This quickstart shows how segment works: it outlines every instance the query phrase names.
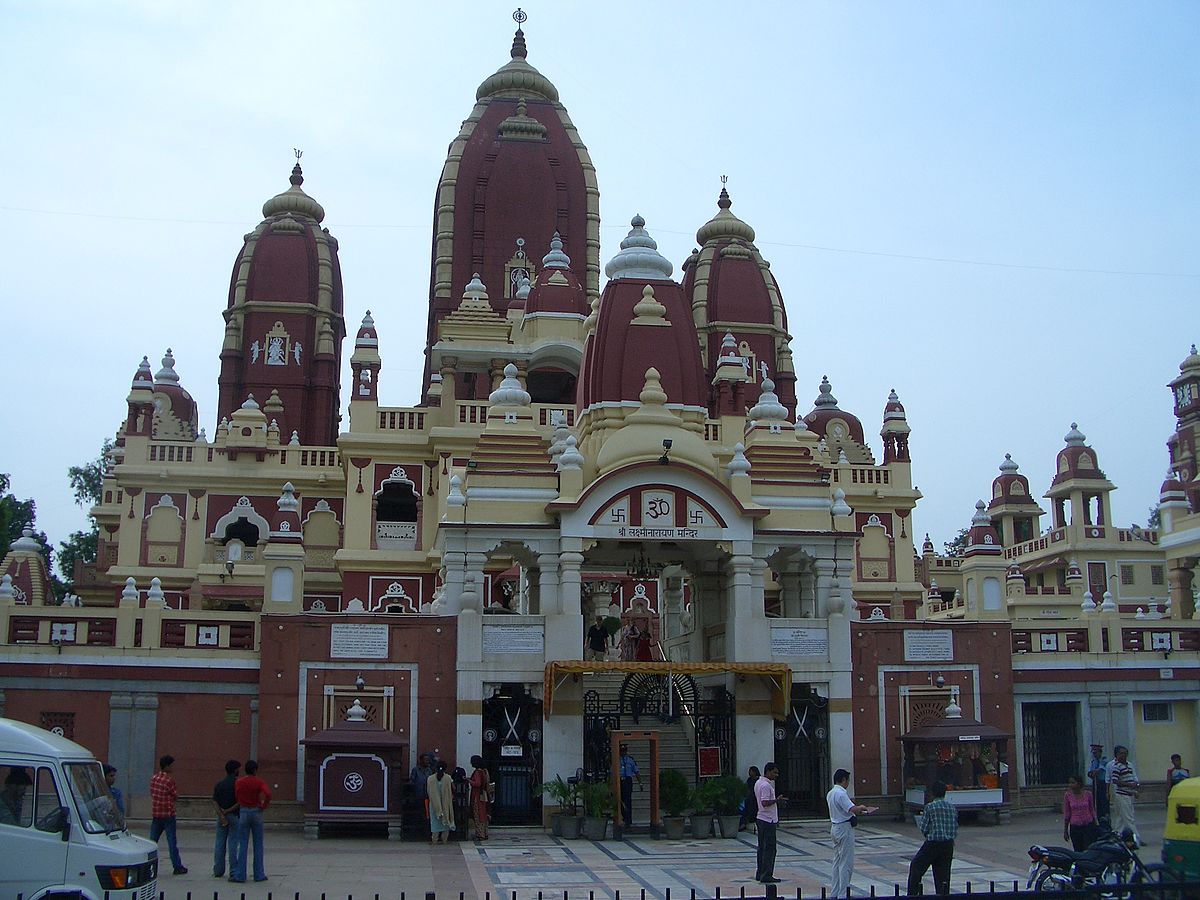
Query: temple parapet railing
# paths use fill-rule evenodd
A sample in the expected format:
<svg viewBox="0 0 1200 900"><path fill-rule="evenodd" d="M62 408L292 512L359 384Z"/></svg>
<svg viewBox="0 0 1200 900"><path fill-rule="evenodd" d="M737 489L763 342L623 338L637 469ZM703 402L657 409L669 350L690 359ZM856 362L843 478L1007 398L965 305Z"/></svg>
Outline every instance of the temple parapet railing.
<svg viewBox="0 0 1200 900"><path fill-rule="evenodd" d="M252 611L176 610L165 607L41 607L16 605L0 607L0 643L14 653L25 650L64 656L84 650L113 651L114 658L129 650L162 650L170 653L228 651L256 655L261 637L260 614Z"/></svg>

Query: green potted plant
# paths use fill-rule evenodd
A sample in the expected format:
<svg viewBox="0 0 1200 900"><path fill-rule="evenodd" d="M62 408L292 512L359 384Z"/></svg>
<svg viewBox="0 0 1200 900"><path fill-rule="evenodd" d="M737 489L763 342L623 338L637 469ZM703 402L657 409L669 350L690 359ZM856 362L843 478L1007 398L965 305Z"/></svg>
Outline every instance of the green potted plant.
<svg viewBox="0 0 1200 900"><path fill-rule="evenodd" d="M552 781L546 782L539 786L539 792L547 795L558 808L558 812L552 816L552 834L568 839L577 839L580 833L581 819L578 813L578 785L568 782L559 775Z"/></svg>
<svg viewBox="0 0 1200 900"><path fill-rule="evenodd" d="M582 825L583 838L596 841L603 840L606 834L608 822L614 808L614 798L611 786L605 782L592 782L579 785L578 793L585 815Z"/></svg>
<svg viewBox="0 0 1200 900"><path fill-rule="evenodd" d="M664 835L667 839L674 840L682 839L684 831L684 820L683 815L688 806L690 791L686 777L678 769L663 769L659 775L659 798L663 813L663 825Z"/></svg>
<svg viewBox="0 0 1200 900"><path fill-rule="evenodd" d="M740 819L739 807L746 794L746 784L735 775L723 775L712 779L709 784L713 799L712 808L720 823L722 838L736 838Z"/></svg>
<svg viewBox="0 0 1200 900"><path fill-rule="evenodd" d="M698 838L706 838L711 836L713 832L713 812L715 800L713 789L714 779L705 779L692 791L689 801L689 805L692 810L690 817L692 836Z"/></svg>

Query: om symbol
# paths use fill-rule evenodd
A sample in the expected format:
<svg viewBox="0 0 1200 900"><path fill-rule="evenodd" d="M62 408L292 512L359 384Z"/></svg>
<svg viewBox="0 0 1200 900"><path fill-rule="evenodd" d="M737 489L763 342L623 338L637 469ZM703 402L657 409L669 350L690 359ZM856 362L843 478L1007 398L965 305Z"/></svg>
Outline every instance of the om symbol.
<svg viewBox="0 0 1200 900"><path fill-rule="evenodd" d="M671 506L670 499L654 499L650 500L647 506L647 515L652 519L657 519L671 514Z"/></svg>
<svg viewBox="0 0 1200 900"><path fill-rule="evenodd" d="M364 779L358 772L353 772L346 775L344 779L344 786L347 791L351 793L356 793L364 787Z"/></svg>

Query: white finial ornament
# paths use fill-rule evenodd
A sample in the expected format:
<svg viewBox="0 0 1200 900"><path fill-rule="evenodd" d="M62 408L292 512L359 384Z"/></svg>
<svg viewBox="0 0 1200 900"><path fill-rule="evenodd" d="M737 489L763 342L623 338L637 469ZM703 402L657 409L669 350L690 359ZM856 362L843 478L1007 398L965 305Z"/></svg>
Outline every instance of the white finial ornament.
<svg viewBox="0 0 1200 900"><path fill-rule="evenodd" d="M734 453L731 461L727 464L726 469L731 477L748 477L751 468L751 464L744 453L745 447L743 443L739 442L734 445Z"/></svg>
<svg viewBox="0 0 1200 900"><path fill-rule="evenodd" d="M515 364L509 362L504 369L504 377L498 388L490 394L489 401L493 406L504 407L521 407L528 406L531 399L530 395L522 386L517 376L518 370Z"/></svg>
<svg viewBox="0 0 1200 900"><path fill-rule="evenodd" d="M573 435L568 435L565 439L563 449L558 458L557 466L559 470L574 470L582 468L585 459L583 455L577 448L577 438Z"/></svg>
<svg viewBox="0 0 1200 900"><path fill-rule="evenodd" d="M762 380L762 389L757 403L748 411L748 417L753 420L775 423L786 421L787 417L787 410L780 401L774 390L776 385L770 377Z"/></svg>
<svg viewBox="0 0 1200 900"><path fill-rule="evenodd" d="M162 367L158 373L156 373L154 380L155 384L179 384L179 378L174 368L175 361L171 349L168 348L161 361Z"/></svg>
<svg viewBox="0 0 1200 900"><path fill-rule="evenodd" d="M542 262L544 268L552 268L569 269L571 264L571 260L563 250L563 244L559 232L556 231L550 243L550 251L543 257Z"/></svg>
<svg viewBox="0 0 1200 900"><path fill-rule="evenodd" d="M465 505L465 497L462 491L462 478L456 474L451 476L449 483L449 489L447 497L447 505L452 507L456 506L460 507Z"/></svg>
<svg viewBox="0 0 1200 900"><path fill-rule="evenodd" d="M657 244L644 228L645 220L639 215L635 215L631 221L631 230L621 244L621 251L606 264L605 273L610 279L641 278L661 280L670 279L674 265L657 251Z"/></svg>

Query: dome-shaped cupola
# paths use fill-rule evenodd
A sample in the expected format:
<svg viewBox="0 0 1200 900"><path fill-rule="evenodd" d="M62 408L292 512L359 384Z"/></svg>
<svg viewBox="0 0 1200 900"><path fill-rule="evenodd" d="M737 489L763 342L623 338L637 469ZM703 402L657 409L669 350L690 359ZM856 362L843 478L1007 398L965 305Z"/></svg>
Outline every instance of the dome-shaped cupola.
<svg viewBox="0 0 1200 900"><path fill-rule="evenodd" d="M905 410L897 393L893 387L890 391L884 410L882 427L880 434L883 439L885 465L895 462L910 462L909 447L908 443L911 429L907 422Z"/></svg>
<svg viewBox="0 0 1200 900"><path fill-rule="evenodd" d="M856 464L874 464L873 458L865 443L864 431L860 420L854 415L840 409L827 376L823 376L813 410L803 418L807 428L825 441L830 459L836 461L844 450L848 462Z"/></svg>
<svg viewBox="0 0 1200 900"><path fill-rule="evenodd" d="M670 279L673 269L672 263L658 252L656 242L645 229L645 220L639 215L635 215L631 221L631 229L620 245L620 251L605 265L605 274L611 279L642 279L665 280Z"/></svg>
<svg viewBox="0 0 1200 900"><path fill-rule="evenodd" d="M181 385L179 377L174 368L175 360L169 347L161 360L162 366L154 376L153 389L155 407L153 419L153 438L163 440L196 440L198 426L196 401Z"/></svg>
<svg viewBox="0 0 1200 900"><path fill-rule="evenodd" d="M1070 429L1064 437L1065 447L1059 451L1056 460L1056 474L1051 486L1073 479L1080 479L1094 481L1107 481L1106 476L1100 469L1095 451L1086 444L1086 437L1079 429L1077 423L1072 422Z"/></svg>
<svg viewBox="0 0 1200 900"><path fill-rule="evenodd" d="M301 166L298 161L294 166L289 179L290 187L283 192L274 196L263 204L262 211L264 218L271 219L282 216L295 215L311 219L319 223L323 221L326 213L320 203L303 191L302 187L304 180Z"/></svg>
<svg viewBox="0 0 1200 900"><path fill-rule="evenodd" d="M518 27L507 63L480 83L475 104L449 148L435 194L423 403L435 403L436 373L442 356L433 348L444 336L437 325L459 307L456 290L476 272L493 288L489 301L497 314L519 328L524 312L524 344L553 343L550 357L558 374L578 366L581 323L599 294L599 192L593 163L553 84L529 63L525 32ZM539 290L545 284L533 261L512 252L513 243L531 235L542 241L556 232L573 269L559 268L561 279L576 280L583 292L579 299L568 298L568 290ZM556 327L544 316L538 326L530 326L530 316L540 313L579 315L580 321L564 320ZM535 369L546 360L533 359L530 388L536 398L547 397ZM523 289L523 275L529 278L529 296L517 296Z"/></svg>
<svg viewBox="0 0 1200 900"><path fill-rule="evenodd" d="M617 404L636 400L642 391L647 363L661 365L661 387L670 403L703 411L707 409L708 387L702 368L695 328L688 308L678 283L661 278L651 281L621 277L608 281L600 301L595 330L585 346L577 403L582 412L597 404ZM643 256L639 266L651 258Z"/></svg>
<svg viewBox="0 0 1200 900"><path fill-rule="evenodd" d="M710 382L717 377L726 333L735 335L738 354L744 358L752 386L745 390L747 403L764 377L771 376L781 403L792 413L796 411L795 381L782 296L769 264L754 244L755 230L731 212L731 197L724 186L717 201L717 214L696 231L697 248L683 265L683 288L691 306L704 353L704 361ZM713 413L727 413L719 385L714 392Z"/></svg>
<svg viewBox="0 0 1200 900"><path fill-rule="evenodd" d="M564 250L560 234L556 231L550 243L550 251L542 258L542 269L529 289L523 302L526 317L547 313L564 313L587 316L588 308L585 291L571 269L571 259Z"/></svg>
<svg viewBox="0 0 1200 900"><path fill-rule="evenodd" d="M1028 477L1019 473L1018 464L1012 459L1011 454L1006 453L1003 461L999 466L999 475L992 481L992 498L988 508L994 511L1001 507L1013 505L1037 507L1036 501L1032 498Z"/></svg>
<svg viewBox="0 0 1200 900"><path fill-rule="evenodd" d="M501 96L514 96L519 97L533 95L545 100L556 101L560 98L556 87L532 65L527 61L528 51L523 30L519 26L515 33L510 53L511 60L483 81L477 90L476 99L480 101L490 97Z"/></svg>
<svg viewBox="0 0 1200 900"><path fill-rule="evenodd" d="M229 292L219 386L218 419L231 416L249 392L266 399L276 389L287 414L279 423L287 432L297 429L305 445L330 445L337 441L341 347L345 332L338 243L321 224L326 211L302 189L304 177L298 162L292 170L289 188L263 204L264 219L246 237L234 265Z"/></svg>
<svg viewBox="0 0 1200 900"><path fill-rule="evenodd" d="M1003 551L999 535L995 528L982 500L978 500L976 504L968 536L967 546L964 551L964 556L991 555L998 555Z"/></svg>

